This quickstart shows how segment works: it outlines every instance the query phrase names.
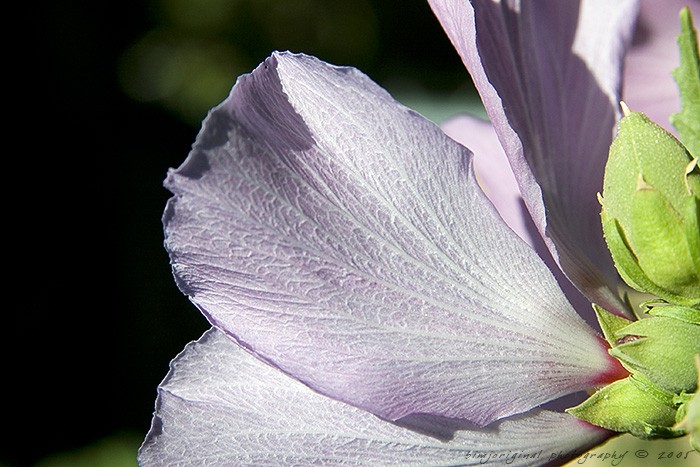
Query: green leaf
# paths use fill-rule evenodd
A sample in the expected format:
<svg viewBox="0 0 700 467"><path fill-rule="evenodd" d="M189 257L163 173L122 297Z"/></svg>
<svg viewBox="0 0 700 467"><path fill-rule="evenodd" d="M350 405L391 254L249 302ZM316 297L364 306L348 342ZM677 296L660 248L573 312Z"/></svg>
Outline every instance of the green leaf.
<svg viewBox="0 0 700 467"><path fill-rule="evenodd" d="M679 87L682 106L682 111L671 116L671 121L678 132L682 141L694 158L700 157L700 59L698 55L698 47L697 36L690 11L687 7L682 10L680 15L681 25L681 34L677 37L680 53L680 66L674 70L673 75Z"/></svg>

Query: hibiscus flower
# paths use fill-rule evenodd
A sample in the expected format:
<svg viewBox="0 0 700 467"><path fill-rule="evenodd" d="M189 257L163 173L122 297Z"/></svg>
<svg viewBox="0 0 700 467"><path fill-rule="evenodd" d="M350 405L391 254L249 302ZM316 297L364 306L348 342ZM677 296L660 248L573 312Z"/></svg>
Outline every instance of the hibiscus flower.
<svg viewBox="0 0 700 467"><path fill-rule="evenodd" d="M519 187L501 197L495 171L474 169L480 158L446 135L440 128L400 104L358 70L330 65L307 55L275 53L250 74L240 77L226 100L210 112L186 162L168 174L165 185L174 194L164 212L165 240L177 284L214 327L177 357L160 387L152 426L138 457L142 465L203 465L398 464L441 465L562 463L615 434L543 405L623 378L629 374L608 354L606 342L579 314L560 287L565 275L587 299L622 315L628 312L619 292L619 282L602 238L597 197L618 111L622 59L633 30L637 6L634 1L516 2L433 0L429 1L471 73L494 126L470 120L461 127L475 153L496 154L488 134L496 135Z"/></svg>

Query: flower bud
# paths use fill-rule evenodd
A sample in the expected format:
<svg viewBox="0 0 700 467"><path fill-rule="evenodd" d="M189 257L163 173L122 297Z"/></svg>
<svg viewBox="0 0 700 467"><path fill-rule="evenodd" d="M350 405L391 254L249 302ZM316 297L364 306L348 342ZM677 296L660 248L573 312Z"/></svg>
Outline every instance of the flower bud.
<svg viewBox="0 0 700 467"><path fill-rule="evenodd" d="M594 305L598 320L604 335L610 346L609 352L631 373L628 377L614 382L600 389L580 405L566 410L571 414L590 423L613 431L630 433L641 438L670 438L691 434L691 442L697 439L698 422L696 393L698 388L698 375L697 360L700 353L700 309L666 305L651 307L648 318L635 321L630 321Z"/></svg>
<svg viewBox="0 0 700 467"><path fill-rule="evenodd" d="M675 137L640 113L631 113L623 102L624 117L619 124L618 133L611 147L605 171L601 216L604 235L618 271L627 284L639 291L653 294L669 303L686 306L700 306L700 228L698 209L700 202L700 169L686 149Z"/></svg>
<svg viewBox="0 0 700 467"><path fill-rule="evenodd" d="M693 358L700 353L700 310L674 306L657 306L648 311L650 318L637 320L615 330L614 335L611 339L609 353L620 361L623 366L634 374L643 374L648 381L657 387L675 394L696 392L697 386L697 374Z"/></svg>

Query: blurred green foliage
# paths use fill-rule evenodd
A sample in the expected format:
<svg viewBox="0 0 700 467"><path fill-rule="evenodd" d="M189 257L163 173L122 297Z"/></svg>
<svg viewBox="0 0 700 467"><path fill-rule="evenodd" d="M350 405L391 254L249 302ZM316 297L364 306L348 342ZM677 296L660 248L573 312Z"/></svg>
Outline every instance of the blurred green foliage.
<svg viewBox="0 0 700 467"><path fill-rule="evenodd" d="M251 70L259 61L259 56L268 54L272 50L312 51L320 56L331 57L338 62L360 66L370 63L376 55L378 40L376 12L367 0L341 1L313 0L200 0L195 2L184 0L152 0L152 8L157 24L128 48L121 57L120 82L125 92L134 99L144 101L156 101L190 122L198 122L205 111L222 100L227 95L235 77Z"/></svg>
<svg viewBox="0 0 700 467"><path fill-rule="evenodd" d="M142 440L140 434L132 433L119 433L82 448L51 455L36 463L34 467L137 467L136 454Z"/></svg>
<svg viewBox="0 0 700 467"><path fill-rule="evenodd" d="M420 1L411 2L356 0L349 1L307 0L199 0L194 2L185 0L149 0L156 24L123 52L119 64L119 81L124 92L136 101L157 102L192 125L198 125L207 110L225 98L237 76L250 71L275 49L309 53L334 64L354 66L366 72L384 68L384 81L392 79L405 85L421 79L421 75L440 81L448 70L421 67L416 53L417 67L408 71L395 64L385 63L388 55L409 56L415 44L408 43L402 48L402 34L413 34L418 43L423 31L414 29L417 22L413 13ZM481 106L455 53L453 82L462 85L460 97L462 102ZM437 22L432 18L425 2L423 12L436 28ZM403 94L412 94L413 88Z"/></svg>

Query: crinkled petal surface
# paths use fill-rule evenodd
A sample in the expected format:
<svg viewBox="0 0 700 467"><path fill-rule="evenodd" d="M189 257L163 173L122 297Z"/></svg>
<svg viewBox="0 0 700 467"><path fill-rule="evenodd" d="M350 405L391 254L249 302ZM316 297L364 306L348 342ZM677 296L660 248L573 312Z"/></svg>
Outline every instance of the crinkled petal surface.
<svg viewBox="0 0 700 467"><path fill-rule="evenodd" d="M479 185L507 224L525 241L536 250L545 263L550 268L558 283L577 312L592 325L598 325L590 302L571 282L563 273L554 259L537 229L525 205L516 180L504 151L493 127L490 123L469 115L457 115L442 123L440 128L451 138L473 151L473 164L475 176Z"/></svg>
<svg viewBox="0 0 700 467"><path fill-rule="evenodd" d="M605 440L611 433L582 422L566 414L544 411L537 411L500 422L486 429L471 429L455 421L435 420L419 422L411 429L381 419L367 412L321 395L252 356L219 331L211 329L198 342L190 344L171 364L171 371L159 388L157 407L151 430L139 453L139 461L141 466L240 465L504 465L543 465L553 456L567 456L562 460L570 460L574 454Z"/></svg>
<svg viewBox="0 0 700 467"><path fill-rule="evenodd" d="M166 185L174 194L164 213L166 241L178 285L210 320L256 354L320 392L393 420L416 412L463 418L483 425L597 383L614 363L591 328L574 312L539 256L505 225L475 182L470 167L470 153L445 135L438 127L398 103L356 69L335 67L308 56L276 53L249 75L240 78L228 99L210 114L187 161L167 176Z"/></svg>
<svg viewBox="0 0 700 467"><path fill-rule="evenodd" d="M469 115L458 115L447 120L440 125L441 129L449 136L472 151L474 172L479 185L505 222L525 241L534 248L537 239L533 238L533 233L530 227L532 223L529 214L525 208L517 182L493 127L490 123Z"/></svg>
<svg viewBox="0 0 700 467"><path fill-rule="evenodd" d="M618 113L619 91L622 58L634 24L637 4L633 1L586 0L581 2L553 0L531 2L480 0L428 0L469 70L511 164L526 204L548 247L566 274L590 300L621 313L624 307L617 296L618 279L603 239L596 194L601 190L605 163Z"/></svg>

